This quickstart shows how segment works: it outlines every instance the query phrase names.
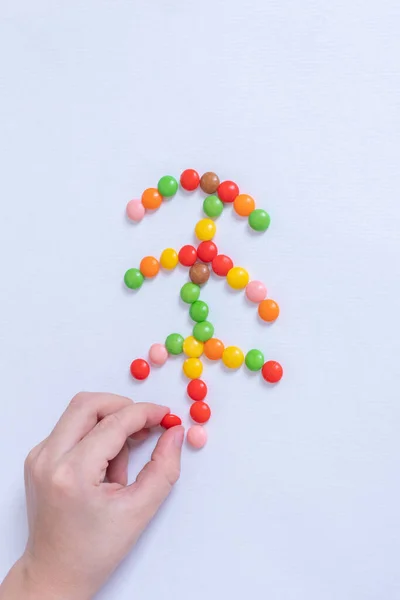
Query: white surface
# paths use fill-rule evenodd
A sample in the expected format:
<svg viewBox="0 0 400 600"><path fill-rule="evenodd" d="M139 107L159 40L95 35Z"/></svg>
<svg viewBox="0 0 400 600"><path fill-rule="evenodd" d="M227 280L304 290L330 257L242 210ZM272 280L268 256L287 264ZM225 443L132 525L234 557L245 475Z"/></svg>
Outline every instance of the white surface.
<svg viewBox="0 0 400 600"><path fill-rule="evenodd" d="M209 446L197 454L185 450L182 480L158 518L99 598L185 599L190 585L190 599L245 597L278 600L394 600L400 598L399 543L399 259L399 4L395 0L289 1L103 1L3 0L0 9L1 98L0 107L1 398L0 440L2 472L0 566L3 574L22 551L26 535L22 473L23 458L31 447L46 435L72 395L79 390L108 390L141 399L167 402L184 416L189 412L179 360L171 362L144 385L134 386L127 373L129 362L173 330L189 332L189 319L177 296L186 273L163 274L134 297L123 290L122 275L144 255L186 242L200 213L200 194L187 198L180 194L137 228L124 220L124 204L166 173L178 176L185 167L216 171L224 178L233 178L271 213L272 225L266 236L254 236L228 212L219 220L217 243L265 283L283 311L274 327L262 327L241 295L228 294L222 281L213 281L204 292L219 336L244 348L259 347L283 363L287 377L272 390L244 371L228 375L216 364L205 368L214 414L209 426ZM138 468L151 450L147 445L135 463Z"/></svg>

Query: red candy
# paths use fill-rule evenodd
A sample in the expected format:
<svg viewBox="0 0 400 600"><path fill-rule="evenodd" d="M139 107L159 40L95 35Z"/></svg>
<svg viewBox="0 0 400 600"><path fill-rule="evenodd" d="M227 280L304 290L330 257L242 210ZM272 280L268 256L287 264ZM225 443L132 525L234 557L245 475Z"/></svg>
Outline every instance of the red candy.
<svg viewBox="0 0 400 600"><path fill-rule="evenodd" d="M223 181L219 186L217 192L219 197L222 202L227 203L232 203L239 194L239 188L234 182L230 181Z"/></svg>
<svg viewBox="0 0 400 600"><path fill-rule="evenodd" d="M226 276L229 271L234 267L233 262L228 256L224 255L217 255L212 262L212 268L214 272L219 276Z"/></svg>
<svg viewBox="0 0 400 600"><path fill-rule="evenodd" d="M193 403L190 409L190 415L193 420L198 423L205 423L210 419L211 413L210 407L204 402L199 401Z"/></svg>
<svg viewBox="0 0 400 600"><path fill-rule="evenodd" d="M193 191L198 187L200 182L200 177L196 170L190 169L186 169L181 175L180 181L182 188L188 191Z"/></svg>
<svg viewBox="0 0 400 600"><path fill-rule="evenodd" d="M192 400L197 401L203 401L207 394L207 386L204 381L198 379L194 379L190 381L187 387L187 391L188 395Z"/></svg>
<svg viewBox="0 0 400 600"><path fill-rule="evenodd" d="M181 419L177 416L173 414L169 414L165 415L160 424L163 428L168 429L176 426L180 426L182 423Z"/></svg>
<svg viewBox="0 0 400 600"><path fill-rule="evenodd" d="M265 380L270 383L277 383L282 378L283 374L283 370L281 364L276 361L268 361L263 365L262 370L262 375Z"/></svg>
<svg viewBox="0 0 400 600"><path fill-rule="evenodd" d="M184 266L190 267L191 266L196 262L197 258L197 253L196 248L190 245L184 245L179 252L178 257L180 263Z"/></svg>
<svg viewBox="0 0 400 600"><path fill-rule="evenodd" d="M200 243L197 249L198 258L202 261L206 263L211 262L216 257L218 253L218 249L216 245L211 241L204 241Z"/></svg>
<svg viewBox="0 0 400 600"><path fill-rule="evenodd" d="M135 359L131 364L130 369L131 373L134 378L138 380L142 380L146 379L149 375L150 371L150 367L148 362L143 359Z"/></svg>

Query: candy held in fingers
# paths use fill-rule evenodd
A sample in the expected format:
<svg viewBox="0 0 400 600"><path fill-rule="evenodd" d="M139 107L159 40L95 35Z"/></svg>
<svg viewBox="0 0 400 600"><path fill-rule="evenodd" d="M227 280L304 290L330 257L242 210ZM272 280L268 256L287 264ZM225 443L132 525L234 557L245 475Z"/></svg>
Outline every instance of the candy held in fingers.
<svg viewBox="0 0 400 600"><path fill-rule="evenodd" d="M168 352L165 345L158 343L151 345L149 352L149 359L154 365L161 366L167 361L168 357Z"/></svg>
<svg viewBox="0 0 400 600"><path fill-rule="evenodd" d="M275 321L278 317L280 312L279 306L274 300L270 299L266 299L261 302L258 307L258 313L261 319L267 322L271 322Z"/></svg>
<svg viewBox="0 0 400 600"><path fill-rule="evenodd" d="M180 179L181 187L187 191L194 191L199 185L200 181L200 177L197 171L193 169L186 169L181 175Z"/></svg>
<svg viewBox="0 0 400 600"><path fill-rule="evenodd" d="M270 383L277 383L281 379L283 375L283 371L282 367L279 362L275 361L267 361L262 368L262 375L265 380Z"/></svg>
<svg viewBox="0 0 400 600"><path fill-rule="evenodd" d="M199 379L194 379L187 385L187 391L188 395L192 400L197 401L203 401L206 396L208 391L207 386L203 380Z"/></svg>
<svg viewBox="0 0 400 600"><path fill-rule="evenodd" d="M207 442L208 437L207 433L204 428L200 425L195 425L190 427L187 433L187 441L192 447L196 449L200 449L204 447Z"/></svg>
<svg viewBox="0 0 400 600"><path fill-rule="evenodd" d="M264 284L260 281L253 280L249 282L245 289L246 296L251 302L258 303L262 302L266 298L267 290Z"/></svg>
<svg viewBox="0 0 400 600"><path fill-rule="evenodd" d="M182 422L180 418L176 415L170 413L170 414L165 415L160 424L163 428L168 429L172 428L173 427L182 425Z"/></svg>
<svg viewBox="0 0 400 600"><path fill-rule="evenodd" d="M189 358L184 361L183 366L183 371L186 376L191 379L198 379L201 375L203 370L203 366L201 361L197 358Z"/></svg>
<svg viewBox="0 0 400 600"><path fill-rule="evenodd" d="M129 219L136 222L140 222L145 215L145 208L140 200L134 199L127 203L126 212Z"/></svg>
<svg viewBox="0 0 400 600"><path fill-rule="evenodd" d="M197 401L192 404L190 410L190 415L193 420L198 423L205 423L210 419L211 413L210 407L206 403L201 401Z"/></svg>
<svg viewBox="0 0 400 600"><path fill-rule="evenodd" d="M134 378L138 380L142 380L146 379L149 375L150 371L150 367L148 363L143 359L135 359L131 364L130 369L131 373Z"/></svg>

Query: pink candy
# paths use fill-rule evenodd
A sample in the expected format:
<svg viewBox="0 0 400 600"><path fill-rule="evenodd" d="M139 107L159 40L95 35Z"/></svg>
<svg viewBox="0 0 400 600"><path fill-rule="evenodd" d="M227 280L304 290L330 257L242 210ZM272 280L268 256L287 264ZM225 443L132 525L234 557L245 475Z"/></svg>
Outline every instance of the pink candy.
<svg viewBox="0 0 400 600"><path fill-rule="evenodd" d="M267 294L267 290L265 286L262 282L258 281L250 281L245 290L247 298L252 302L259 303L265 299Z"/></svg>
<svg viewBox="0 0 400 600"><path fill-rule="evenodd" d="M202 426L198 425L193 425L195 426L190 427L187 433L187 440L190 445L196 449L200 449L205 446L208 438L206 430Z"/></svg>
<svg viewBox="0 0 400 600"><path fill-rule="evenodd" d="M149 358L152 363L159 366L163 365L166 361L168 357L168 352L166 348L163 344L156 343L152 345L149 351Z"/></svg>
<svg viewBox="0 0 400 600"><path fill-rule="evenodd" d="M142 220L145 214L145 208L140 200L131 200L127 205L126 210L128 218L136 222L138 222Z"/></svg>

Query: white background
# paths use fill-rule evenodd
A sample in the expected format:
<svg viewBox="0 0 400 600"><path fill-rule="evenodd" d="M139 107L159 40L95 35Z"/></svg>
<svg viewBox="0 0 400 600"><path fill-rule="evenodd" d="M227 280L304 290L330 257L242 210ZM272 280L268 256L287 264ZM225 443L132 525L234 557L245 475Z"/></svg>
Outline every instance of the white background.
<svg viewBox="0 0 400 600"><path fill-rule="evenodd" d="M129 362L172 331L190 332L187 310L178 300L179 289L188 276L183 269L161 275L137 294L126 293L121 282L125 269L138 264L142 256L193 240L193 227L201 212L201 194L179 194L138 226L127 223L124 204L167 173L177 176L188 166L233 179L271 213L271 227L264 236L254 235L228 211L218 220L217 244L268 286L270 296L281 304L281 318L271 327L262 325L241 294L229 293L223 281L212 280L204 292L218 336L245 349L258 347L285 366L285 379L273 389L245 371L227 374L220 365L205 365L213 411L207 448L197 454L185 448L182 479L159 516L99 597L105 599L267 598L273 600L394 600L400 597L399 391L399 95L400 9L397 0L302 0L104 1L2 0L0 8L0 203L0 344L1 421L0 567L3 574L24 549L26 530L22 469L26 452L47 434L73 394L80 390L105 390L168 404L187 420L189 406L179 359L171 361L142 385L134 385L128 373ZM133 460L131 477L150 454L154 439Z"/></svg>

